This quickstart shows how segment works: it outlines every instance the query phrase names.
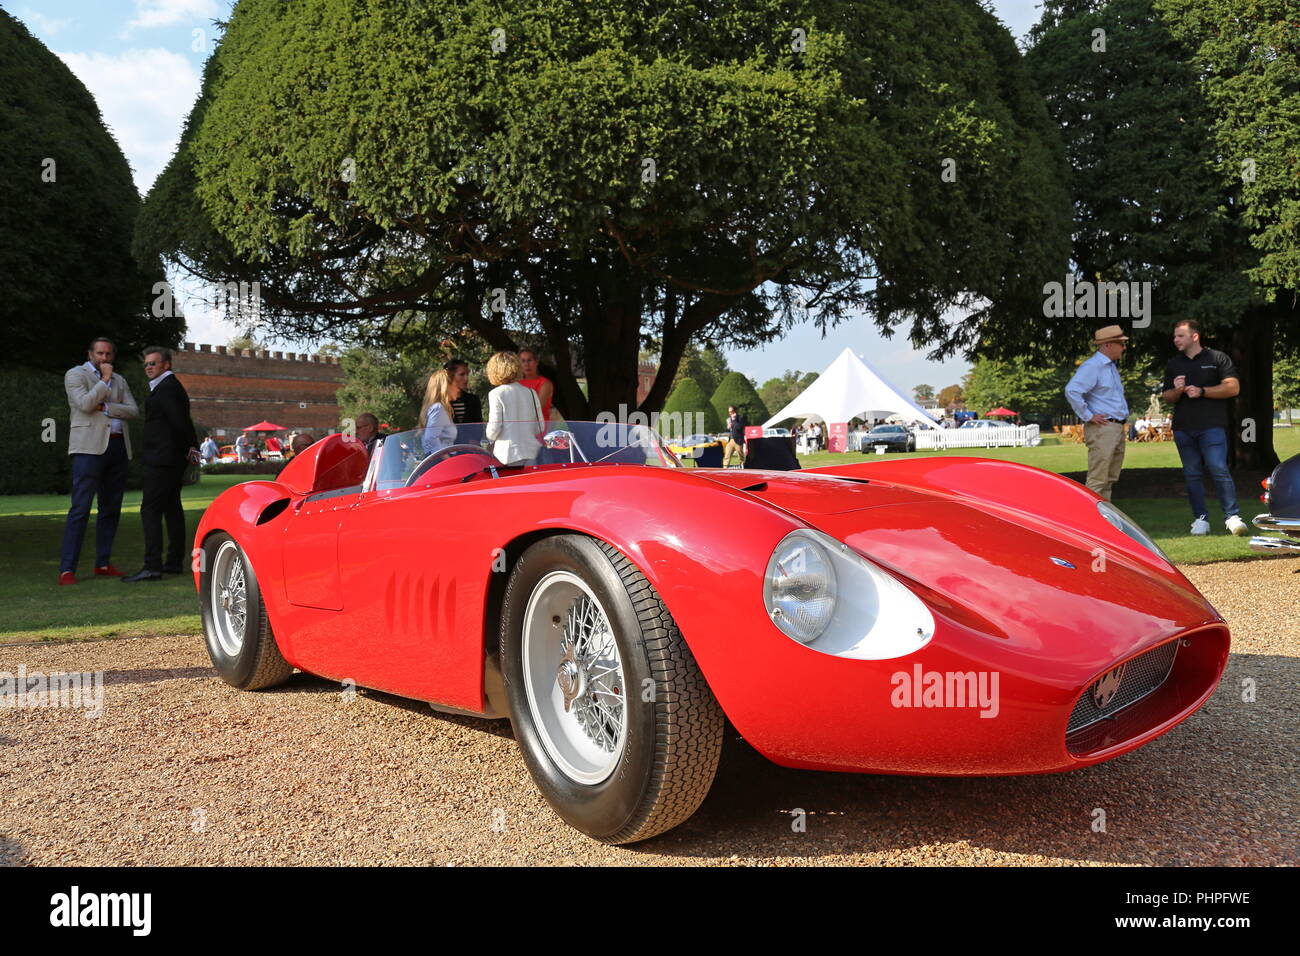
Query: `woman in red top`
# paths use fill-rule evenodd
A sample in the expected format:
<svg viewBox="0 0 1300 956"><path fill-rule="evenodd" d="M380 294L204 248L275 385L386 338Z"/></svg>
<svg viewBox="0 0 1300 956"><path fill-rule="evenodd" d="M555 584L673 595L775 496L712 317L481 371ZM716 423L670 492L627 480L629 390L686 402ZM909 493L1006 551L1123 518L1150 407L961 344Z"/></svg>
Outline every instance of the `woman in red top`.
<svg viewBox="0 0 1300 956"><path fill-rule="evenodd" d="M526 348L518 352L522 370L522 376L517 383L532 389L537 392L542 406L543 418L549 422L552 417L551 412L554 389L553 383L547 378L538 373L538 356L534 350Z"/></svg>

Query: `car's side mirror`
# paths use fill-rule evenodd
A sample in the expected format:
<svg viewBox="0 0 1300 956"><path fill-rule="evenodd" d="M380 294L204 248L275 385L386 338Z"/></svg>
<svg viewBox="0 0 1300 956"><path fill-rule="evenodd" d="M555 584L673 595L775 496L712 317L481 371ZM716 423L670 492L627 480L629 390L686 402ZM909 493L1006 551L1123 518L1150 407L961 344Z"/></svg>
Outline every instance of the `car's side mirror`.
<svg viewBox="0 0 1300 956"><path fill-rule="evenodd" d="M553 450L569 451L569 462L581 461L588 462L589 460L579 446L573 434L569 430L557 429L546 433L542 440L544 447Z"/></svg>

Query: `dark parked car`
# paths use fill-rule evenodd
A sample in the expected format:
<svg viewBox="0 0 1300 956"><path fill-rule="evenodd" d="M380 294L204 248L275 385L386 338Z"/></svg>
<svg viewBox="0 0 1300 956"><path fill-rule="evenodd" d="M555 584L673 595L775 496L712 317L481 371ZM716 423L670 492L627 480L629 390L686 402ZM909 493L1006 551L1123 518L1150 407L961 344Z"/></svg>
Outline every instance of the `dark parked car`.
<svg viewBox="0 0 1300 956"><path fill-rule="evenodd" d="M1279 464L1264 484L1266 490L1262 498L1269 507L1269 512L1255 517L1252 522L1262 530L1300 536L1300 454ZM1250 543L1252 550L1265 553L1288 552L1300 553L1300 541L1295 538L1259 536L1252 538Z"/></svg>
<svg viewBox="0 0 1300 956"><path fill-rule="evenodd" d="M916 440L914 435L901 425L878 425L870 430L863 439L861 448L864 453L873 453L875 445L885 445L889 451L910 452L916 450Z"/></svg>

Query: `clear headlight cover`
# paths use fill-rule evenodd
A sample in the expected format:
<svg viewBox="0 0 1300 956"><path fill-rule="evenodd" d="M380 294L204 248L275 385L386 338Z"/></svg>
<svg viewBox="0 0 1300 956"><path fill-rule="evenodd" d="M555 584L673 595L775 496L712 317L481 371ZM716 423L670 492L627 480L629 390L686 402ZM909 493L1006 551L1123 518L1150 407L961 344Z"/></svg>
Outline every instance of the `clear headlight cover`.
<svg viewBox="0 0 1300 956"><path fill-rule="evenodd" d="M822 634L833 615L837 594L837 580L827 552L809 536L796 532L781 540L770 559L765 577L764 592L768 613L778 628L794 639L806 644Z"/></svg>
<svg viewBox="0 0 1300 956"><path fill-rule="evenodd" d="M1109 502L1101 500L1098 504L1099 513L1106 521L1126 535L1145 547L1153 553L1166 561L1170 560L1149 535L1135 522L1122 511Z"/></svg>
<svg viewBox="0 0 1300 956"><path fill-rule="evenodd" d="M905 585L830 535L811 529L799 529L786 536L777 546L769 562L764 581L764 599L770 618L783 633L814 650L835 656L871 660L891 659L916 651L931 640L935 631L934 619L927 606Z"/></svg>

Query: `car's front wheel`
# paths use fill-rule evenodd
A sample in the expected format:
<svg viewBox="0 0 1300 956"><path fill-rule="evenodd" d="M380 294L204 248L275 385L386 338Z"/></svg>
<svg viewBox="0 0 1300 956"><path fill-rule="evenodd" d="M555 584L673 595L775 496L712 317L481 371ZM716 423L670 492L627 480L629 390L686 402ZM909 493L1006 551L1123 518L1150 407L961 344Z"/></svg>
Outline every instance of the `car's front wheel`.
<svg viewBox="0 0 1300 956"><path fill-rule="evenodd" d="M200 578L200 606L205 638L210 657L220 676L231 685L244 690L262 689L282 683L292 674L293 668L281 655L268 621L257 577L250 561L232 537L223 531L209 536L204 542Z"/></svg>
<svg viewBox="0 0 1300 956"><path fill-rule="evenodd" d="M723 715L671 615L651 585L629 559L609 544L579 535L559 535L534 544L519 558L506 588L501 635L502 668L515 736L534 780L552 807L572 826L603 842L619 844L646 839L680 824L694 813L711 787L722 745Z"/></svg>

